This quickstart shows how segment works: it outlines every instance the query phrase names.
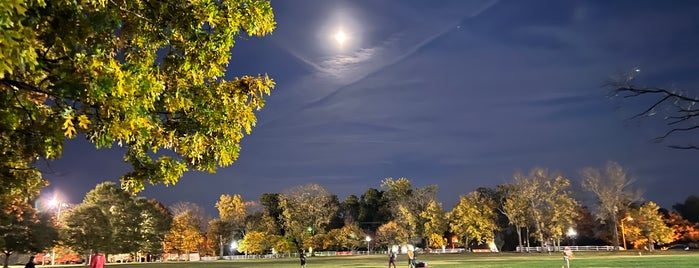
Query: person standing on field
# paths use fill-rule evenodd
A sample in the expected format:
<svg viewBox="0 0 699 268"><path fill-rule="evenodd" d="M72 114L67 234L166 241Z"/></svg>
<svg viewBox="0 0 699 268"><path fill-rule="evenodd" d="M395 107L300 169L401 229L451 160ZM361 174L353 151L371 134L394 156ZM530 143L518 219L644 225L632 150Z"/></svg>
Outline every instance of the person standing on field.
<svg viewBox="0 0 699 268"><path fill-rule="evenodd" d="M104 255L98 252L97 251L93 257L92 257L91 261L90 268L104 268L105 262L106 264L106 259Z"/></svg>
<svg viewBox="0 0 699 268"><path fill-rule="evenodd" d="M564 262L564 266L562 267L569 268L570 268L570 259L572 258L573 254L573 253L570 247L565 247L563 251Z"/></svg>
<svg viewBox="0 0 699 268"><path fill-rule="evenodd" d="M306 256L304 252L301 252L299 256L300 258L301 268L306 268Z"/></svg>
<svg viewBox="0 0 699 268"><path fill-rule="evenodd" d="M408 249L407 256L408 254L408 263L410 268L416 267L415 266L415 254L413 250L414 249Z"/></svg>
<svg viewBox="0 0 699 268"><path fill-rule="evenodd" d="M391 251L390 254L389 259L389 263L388 267L390 268L391 266L392 264L393 266L393 268L396 268L396 264L395 263L396 259L396 255L395 252Z"/></svg>

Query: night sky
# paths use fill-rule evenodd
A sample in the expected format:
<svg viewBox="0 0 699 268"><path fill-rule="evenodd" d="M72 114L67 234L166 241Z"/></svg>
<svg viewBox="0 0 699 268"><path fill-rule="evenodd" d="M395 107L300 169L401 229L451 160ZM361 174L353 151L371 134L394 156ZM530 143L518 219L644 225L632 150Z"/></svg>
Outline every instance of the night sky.
<svg viewBox="0 0 699 268"><path fill-rule="evenodd" d="M629 121L630 117L648 107L649 101L609 98L610 88L605 86L614 76L640 68L636 84L696 91L699 80L699 3L695 1L464 1L419 1L397 0L371 1L277 1L272 2L278 26L272 35L263 38L239 37L228 72L229 78L250 74L267 73L278 82L264 109L258 113L258 124L250 135L243 139L241 156L236 163L215 173L188 172L176 186L149 186L140 195L157 199L168 205L181 201L198 203L216 217L214 204L221 194L241 194L245 200L257 200L261 193L280 192L294 186L318 182L343 199L350 194L361 195L368 187L379 188L381 179L407 177L417 187L438 184L440 200L449 211L461 195L482 187L491 187L511 181L513 174L539 167L560 171L579 189L580 169L587 167L603 168L610 159L621 164L636 181L635 187L644 192L644 198L668 207L698 193L699 151L670 149L668 144L692 142L695 135L679 136L660 144L651 141L665 132L662 110L654 116ZM131 167L123 162L121 149L98 150L81 138L68 141L62 158L42 168L51 184L42 195L56 195L68 202L77 203L100 181L116 180ZM342 45L334 38L340 30L346 35ZM578 195L579 201L593 202L588 195Z"/></svg>

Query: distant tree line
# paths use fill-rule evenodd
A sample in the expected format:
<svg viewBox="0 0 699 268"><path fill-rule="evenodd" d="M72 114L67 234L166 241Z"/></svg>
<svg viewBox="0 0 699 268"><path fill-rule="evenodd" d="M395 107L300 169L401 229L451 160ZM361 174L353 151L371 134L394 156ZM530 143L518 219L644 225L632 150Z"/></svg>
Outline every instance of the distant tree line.
<svg viewBox="0 0 699 268"><path fill-rule="evenodd" d="M57 230L61 237L46 235L41 248L24 246L15 250L43 251L55 242L80 254L98 251L110 254L129 253L134 259L147 260L164 252L186 256L194 252L209 256L220 256L234 254L292 253L307 250L384 250L393 245L413 245L427 249L439 249L443 247L496 247L500 250L513 250L518 246L603 245L621 246L623 242L618 235L622 231L628 248L654 250L656 246L679 242L699 242L699 225L695 216L699 211L699 198L692 196L673 206L677 212L662 209L652 201L642 202L640 194L632 189L633 181L618 163L611 162L604 168L586 168L581 171L582 187L597 198L596 205L589 209L574 198L570 180L559 173L536 167L528 173L516 173L511 181L493 188L480 188L460 196L458 203L447 212L437 200L437 186L416 187L406 178L385 178L379 188L369 188L361 196L349 195L342 201L319 184L300 185L278 193L265 193L256 201L246 201L238 194L225 194L215 203L219 216L211 219L202 207L191 203L178 203L168 208L159 202L133 196L112 182L102 183L86 194L83 202L66 210L60 221L43 228L28 227L37 235ZM19 245L35 245L28 241Z"/></svg>

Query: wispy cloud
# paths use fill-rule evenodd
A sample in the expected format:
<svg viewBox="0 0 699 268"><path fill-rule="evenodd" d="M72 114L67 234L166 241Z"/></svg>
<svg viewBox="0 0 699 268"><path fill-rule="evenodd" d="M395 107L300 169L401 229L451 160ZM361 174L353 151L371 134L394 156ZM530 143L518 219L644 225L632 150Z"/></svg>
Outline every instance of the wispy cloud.
<svg viewBox="0 0 699 268"><path fill-rule="evenodd" d="M422 19L413 21L414 25L404 25L402 29L411 29L393 33L384 39L380 39L372 46L347 53L328 56L318 58L310 52L304 52L289 46L279 46L301 62L315 70L315 73L300 79L294 84L284 90L305 91L309 100L294 107L290 107L285 113L278 113L278 116L265 120L259 125L264 125L298 112L316 106L351 85L359 83L368 77L404 60L436 39L456 29L464 19L476 17L497 3L497 0L491 0L464 6L462 2L443 7L431 13L421 12ZM449 15L444 15L444 10L450 10ZM412 13L419 13L413 9ZM452 12L456 9L460 12Z"/></svg>

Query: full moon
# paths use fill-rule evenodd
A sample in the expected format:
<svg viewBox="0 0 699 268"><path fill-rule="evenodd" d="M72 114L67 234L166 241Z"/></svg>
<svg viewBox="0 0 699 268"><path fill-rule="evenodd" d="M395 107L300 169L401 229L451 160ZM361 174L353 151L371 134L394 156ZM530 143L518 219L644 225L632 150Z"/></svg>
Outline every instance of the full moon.
<svg viewBox="0 0 699 268"><path fill-rule="evenodd" d="M347 39L347 35L341 30L339 30L334 36L335 40L339 45L343 45L346 41Z"/></svg>

